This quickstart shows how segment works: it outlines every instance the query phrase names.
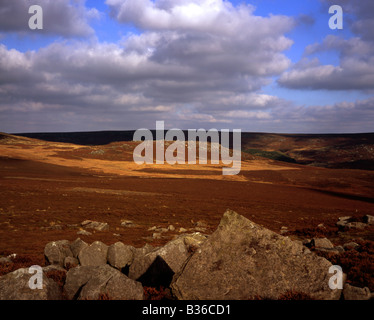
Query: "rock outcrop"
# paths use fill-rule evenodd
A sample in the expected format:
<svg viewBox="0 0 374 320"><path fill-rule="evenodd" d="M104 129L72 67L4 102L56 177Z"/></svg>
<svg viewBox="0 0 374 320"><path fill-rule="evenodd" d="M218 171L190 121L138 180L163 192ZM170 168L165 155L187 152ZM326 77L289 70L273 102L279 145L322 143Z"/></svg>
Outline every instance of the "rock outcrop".
<svg viewBox="0 0 374 320"><path fill-rule="evenodd" d="M68 270L66 277L66 283L64 287L64 292L67 298L71 300L91 300L106 299L104 298L115 300L142 300L144 296L143 287L140 283L130 279L122 273L108 265L104 265L100 266L81 266Z"/></svg>
<svg viewBox="0 0 374 320"><path fill-rule="evenodd" d="M107 264L107 258L108 246L105 244L99 241L94 241L90 246L86 246L81 249L78 255L79 263L83 266L98 266Z"/></svg>
<svg viewBox="0 0 374 320"><path fill-rule="evenodd" d="M173 294L179 299L250 299L254 297L259 297L271 299L277 299L283 294L291 290L304 293L315 299L339 299L342 290L330 289L328 283L331 276L328 271L332 264L325 259L305 250L303 246L250 221L232 210L227 210L224 215L217 229L201 246L192 256L181 271L175 275L171 286Z"/></svg>
<svg viewBox="0 0 374 320"><path fill-rule="evenodd" d="M198 233L194 233L187 236L185 235L180 236L169 242L164 246L160 248L157 248L144 254L138 254L129 268L129 277L135 280L140 280L144 283L152 284L154 285L158 283L153 279L157 278L157 274L160 269L164 269L164 274L165 278L158 284L169 285L172 277L176 273L180 271L186 261L192 255L191 243L197 247L207 239L204 236ZM163 278L161 274L159 278Z"/></svg>
<svg viewBox="0 0 374 320"><path fill-rule="evenodd" d="M125 245L121 242L116 242L116 243L108 247L107 260L110 265L115 268L121 270L127 266L129 266L132 264L134 257L135 248L134 247Z"/></svg>
<svg viewBox="0 0 374 320"><path fill-rule="evenodd" d="M59 241L54 241L49 243L45 246L44 253L46 259L49 264L57 264L61 266L64 266L64 261L66 257L73 257L73 254L70 247L70 242L67 240L61 240Z"/></svg>
<svg viewBox="0 0 374 320"><path fill-rule="evenodd" d="M346 283L343 276L344 290L330 288L329 283L332 276L330 272L331 263L316 253L326 256L360 248L359 243L351 242L336 247L326 238L315 238L303 241L293 241L289 238L271 231L230 210L226 210L216 231L209 236L197 232L180 234L160 248L147 244L140 249L117 242L109 246L99 241L88 244L79 238L71 242L64 240L50 242L45 246L44 253L48 266L43 267L43 289L30 289L29 282L31 275L28 269L19 269L0 277L0 300L57 300L63 298L85 300L107 299L122 300L141 300L149 288L142 287L164 287L176 299L232 300L265 299L278 299L294 293L301 296L319 300L335 300L341 297L347 300L362 300L374 298L368 288L359 288ZM10 263L15 255L1 258L4 263ZM343 217L339 220L346 225L351 217ZM197 222L196 226L206 228L204 222Z"/></svg>

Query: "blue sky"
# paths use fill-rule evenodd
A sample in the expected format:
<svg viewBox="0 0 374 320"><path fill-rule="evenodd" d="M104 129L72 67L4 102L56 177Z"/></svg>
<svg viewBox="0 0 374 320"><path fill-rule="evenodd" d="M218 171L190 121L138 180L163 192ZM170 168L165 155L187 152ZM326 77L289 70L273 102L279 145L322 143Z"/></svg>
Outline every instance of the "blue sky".
<svg viewBox="0 0 374 320"><path fill-rule="evenodd" d="M374 34L372 20L368 14L374 8L373 1L335 0L263 0L241 1L205 0L109 0L105 1L87 0L35 0L43 9L43 30L31 30L27 27L29 0L0 0L0 131L12 132L109 130L121 130L154 127L156 120L165 120L166 126L183 128L238 128L244 131L317 133L374 131L373 95L374 83ZM342 5L344 28L340 30L331 30L328 25L329 17L328 8L334 4Z"/></svg>

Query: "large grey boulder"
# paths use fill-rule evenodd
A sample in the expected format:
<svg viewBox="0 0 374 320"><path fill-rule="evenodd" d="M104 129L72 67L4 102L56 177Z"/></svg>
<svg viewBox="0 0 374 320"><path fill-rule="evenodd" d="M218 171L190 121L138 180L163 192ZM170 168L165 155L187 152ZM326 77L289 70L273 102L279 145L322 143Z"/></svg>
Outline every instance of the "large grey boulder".
<svg viewBox="0 0 374 320"><path fill-rule="evenodd" d="M70 248L70 242L67 240L59 240L61 241L56 241L50 242L45 246L44 253L46 259L49 264L56 264L62 266L64 265L64 261L66 257L73 257L73 254Z"/></svg>
<svg viewBox="0 0 374 320"><path fill-rule="evenodd" d="M89 246L85 247L81 249L78 255L78 258L80 265L85 266L96 266L105 265L107 262L107 258L108 246L105 244L99 241L95 241Z"/></svg>
<svg viewBox="0 0 374 320"><path fill-rule="evenodd" d="M107 265L101 266L81 266L71 269L67 272L66 281L64 287L64 293L69 300L97 300L104 297L108 299L117 300L142 300L144 296L144 292L141 283L131 280L119 271Z"/></svg>
<svg viewBox="0 0 374 320"><path fill-rule="evenodd" d="M129 269L129 277L136 280L146 273L149 268L155 261L165 263L165 266L171 269L169 271L174 274L180 271L186 261L191 256L191 251L190 249L192 245L199 246L206 238L198 233L180 236L161 247L155 249L143 255L139 254L135 256L134 260Z"/></svg>
<svg viewBox="0 0 374 320"><path fill-rule="evenodd" d="M151 252L157 249L157 248L147 243L142 247L140 248L135 248L134 252L133 253L133 262L136 261L143 260L145 255L146 255ZM131 270L131 266L130 264L130 268ZM131 278L133 279L132 276ZM135 278L134 280L136 280Z"/></svg>
<svg viewBox="0 0 374 320"><path fill-rule="evenodd" d="M135 249L134 247L127 245L125 245L121 242L116 242L116 243L108 247L107 260L110 265L115 268L120 270L131 264L133 262Z"/></svg>
<svg viewBox="0 0 374 320"><path fill-rule="evenodd" d="M276 299L288 291L294 291L306 294L315 299L339 299L342 290L329 288L329 280L332 275L328 273L331 263L327 260L311 252L300 244L260 226L231 210L226 210L217 229L195 252L179 273L174 276L171 286L172 292L178 299L230 299L237 300L258 297Z"/></svg>
<svg viewBox="0 0 374 320"><path fill-rule="evenodd" d="M43 271L42 279L42 289L34 288L36 289L31 289L29 285L30 279L33 277L35 273L29 273L29 268L22 268L15 271L0 277L0 300L58 300L62 299L61 291L58 285L52 280L47 277Z"/></svg>
<svg viewBox="0 0 374 320"><path fill-rule="evenodd" d="M79 252L84 248L88 247L88 244L84 241L79 238L75 239L70 245L70 248L72 252L74 258L78 258Z"/></svg>

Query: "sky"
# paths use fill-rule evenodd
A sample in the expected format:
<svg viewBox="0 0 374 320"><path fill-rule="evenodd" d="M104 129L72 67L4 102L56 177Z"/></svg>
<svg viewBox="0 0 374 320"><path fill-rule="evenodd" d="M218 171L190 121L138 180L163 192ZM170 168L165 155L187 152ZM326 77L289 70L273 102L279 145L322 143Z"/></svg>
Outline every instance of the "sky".
<svg viewBox="0 0 374 320"><path fill-rule="evenodd" d="M154 129L157 121L165 121L165 128L196 129L239 129L248 132L301 133L347 133L374 132L374 0L249 0L245 1L203 0L0 0L0 131L10 133L33 132L55 132ZM343 11L343 29L330 29L329 22L335 13L328 13L331 5L340 5ZM42 29L30 29L29 22L35 12L28 13L30 5L39 5L42 9Z"/></svg>

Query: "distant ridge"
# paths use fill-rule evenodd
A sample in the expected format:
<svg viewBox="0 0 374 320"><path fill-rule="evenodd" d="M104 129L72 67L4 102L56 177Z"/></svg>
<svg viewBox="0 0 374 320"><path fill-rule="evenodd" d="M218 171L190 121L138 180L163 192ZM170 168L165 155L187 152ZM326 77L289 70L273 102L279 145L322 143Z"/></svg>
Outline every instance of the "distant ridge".
<svg viewBox="0 0 374 320"><path fill-rule="evenodd" d="M13 135L37 139L47 141L54 142L58 142L71 143L81 145L105 145L113 142L128 141L132 141L133 139L134 130L130 131L103 131L81 132L59 132L37 133L16 133Z"/></svg>
<svg viewBox="0 0 374 320"><path fill-rule="evenodd" d="M105 145L113 142L128 141L132 141L135 130L129 130L125 131L98 131L76 132L69 132L25 133L14 133L14 135L37 139L46 141L71 143L81 145ZM277 137L281 138L283 137L295 139L313 139L317 138L326 139L347 138L352 139L366 143L374 143L374 133L326 134L289 134L267 133L246 132L242 132L242 143L244 144L249 141L254 140L258 140L259 138L270 137L274 138ZM150 130L155 138L155 135L156 130ZM183 130L186 137L187 135L187 130Z"/></svg>

